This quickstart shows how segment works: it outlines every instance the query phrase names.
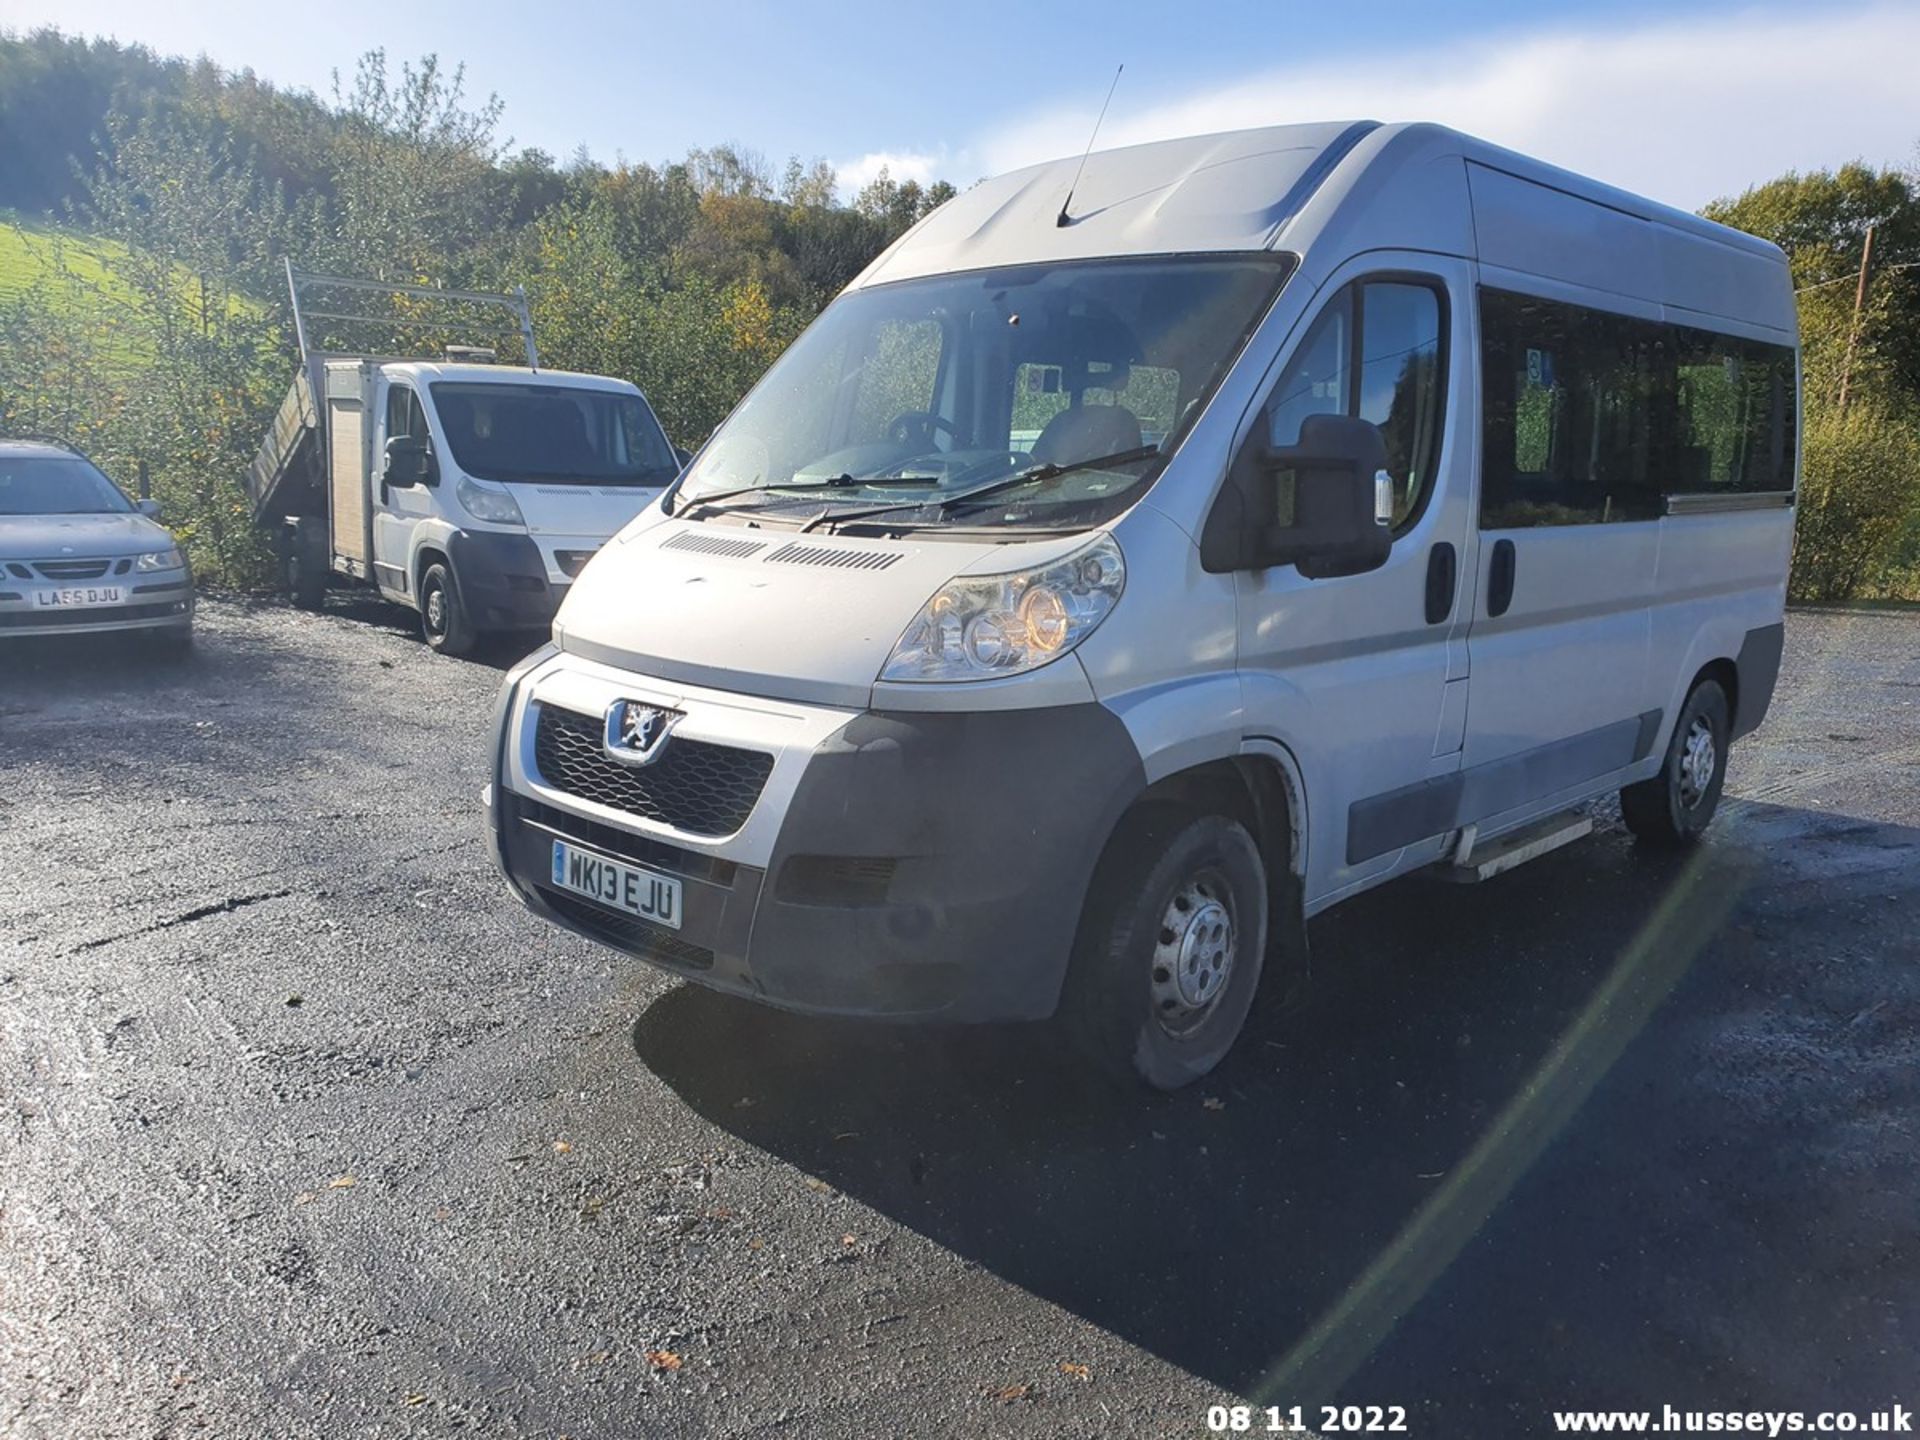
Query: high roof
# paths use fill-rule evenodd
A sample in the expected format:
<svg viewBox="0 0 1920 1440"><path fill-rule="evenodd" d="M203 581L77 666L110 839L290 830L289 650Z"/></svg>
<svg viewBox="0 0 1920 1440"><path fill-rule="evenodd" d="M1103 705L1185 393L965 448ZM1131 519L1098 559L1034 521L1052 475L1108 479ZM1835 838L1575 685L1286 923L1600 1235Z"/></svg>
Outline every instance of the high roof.
<svg viewBox="0 0 1920 1440"><path fill-rule="evenodd" d="M875 283L952 270L1116 255L1300 249L1316 235L1332 200L1377 198L1387 184L1411 180L1413 189L1432 186L1435 161L1456 162L1441 169L1453 182L1464 177L1466 161L1753 255L1779 259L1779 250L1762 240L1440 126L1358 121L1289 125L1175 139L1093 152L1075 188L1079 156L1063 157L987 180L943 205L877 260L856 283ZM1450 250L1471 236L1450 236L1429 211L1425 218L1443 238L1417 248ZM1403 206L1417 225L1421 209L1402 188ZM1072 188L1068 224L1057 221Z"/></svg>
<svg viewBox="0 0 1920 1440"><path fill-rule="evenodd" d="M1689 313L1758 328L1759 337L1792 343L1797 333L1791 284L1782 252L1760 239L1439 126L1361 121L1275 127L1163 141L1100 152L1056 160L987 180L934 211L866 269L855 287L950 272L1119 256L1284 250L1302 256L1301 277L1314 286L1355 255L1396 250L1442 254L1477 261L1491 284L1514 275L1620 298L1685 321Z"/></svg>
<svg viewBox="0 0 1920 1440"><path fill-rule="evenodd" d="M1079 156L1046 162L984 181L939 208L871 266L858 283L874 283L956 269L1123 254L1264 250L1339 158L1375 126L1373 121L1293 125L1170 140L1094 152L1074 187ZM1056 223L1072 187L1069 224Z"/></svg>

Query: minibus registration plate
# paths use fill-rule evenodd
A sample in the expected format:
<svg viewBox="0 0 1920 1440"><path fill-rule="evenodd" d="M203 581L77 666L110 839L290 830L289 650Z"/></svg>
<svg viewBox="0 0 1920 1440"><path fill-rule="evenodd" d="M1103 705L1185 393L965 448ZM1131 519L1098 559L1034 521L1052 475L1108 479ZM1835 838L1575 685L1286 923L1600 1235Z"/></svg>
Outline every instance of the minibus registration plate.
<svg viewBox="0 0 1920 1440"><path fill-rule="evenodd" d="M552 842L552 881L553 885L662 927L678 930L682 922L682 888L679 879L638 867L556 840Z"/></svg>

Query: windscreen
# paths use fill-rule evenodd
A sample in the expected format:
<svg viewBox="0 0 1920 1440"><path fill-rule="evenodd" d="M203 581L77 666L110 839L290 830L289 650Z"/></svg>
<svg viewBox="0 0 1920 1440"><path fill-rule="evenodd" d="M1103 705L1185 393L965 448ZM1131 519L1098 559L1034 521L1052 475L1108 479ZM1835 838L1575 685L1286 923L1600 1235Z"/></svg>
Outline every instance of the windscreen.
<svg viewBox="0 0 1920 1440"><path fill-rule="evenodd" d="M886 504L899 524L1091 524L1129 504L1153 479L1272 301L1287 271L1284 258L1265 254L1078 262L946 275L859 290L843 296L801 337L715 436L689 473L676 503L690 506L706 498L740 508L819 507L823 496L859 511Z"/></svg>
<svg viewBox="0 0 1920 1440"><path fill-rule="evenodd" d="M655 416L640 396L628 393L535 383L437 382L429 387L454 462L468 475L484 480L597 485L662 484L678 471L678 461Z"/></svg>
<svg viewBox="0 0 1920 1440"><path fill-rule="evenodd" d="M31 456L0 459L0 515L113 514L129 512L133 507L124 494L91 463L76 456Z"/></svg>

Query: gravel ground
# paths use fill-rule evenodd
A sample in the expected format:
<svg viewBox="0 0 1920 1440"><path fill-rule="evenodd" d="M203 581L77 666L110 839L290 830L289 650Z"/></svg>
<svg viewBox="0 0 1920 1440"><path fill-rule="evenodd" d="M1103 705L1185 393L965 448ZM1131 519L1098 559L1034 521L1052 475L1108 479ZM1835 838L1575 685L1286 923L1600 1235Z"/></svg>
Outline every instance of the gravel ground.
<svg viewBox="0 0 1920 1440"><path fill-rule="evenodd" d="M0 657L0 1434L27 1436L1191 1435L1230 1396L1408 1406L1412 1434L1539 1434L1552 1407L1865 1408L1912 1402L1920 1318L1920 616L1796 613L1774 714L1738 751L1712 843L1684 863L1647 858L1607 814L1595 837L1479 888L1408 881L1315 921L1315 987L1294 1014L1263 1012L1214 1081L1171 1099L1124 1097L1090 1084L1030 1030L918 1031L801 1021L709 995L530 919L489 869L477 803L497 667L433 657L377 606L324 616L211 600L194 659L171 664L126 645L17 646Z"/></svg>

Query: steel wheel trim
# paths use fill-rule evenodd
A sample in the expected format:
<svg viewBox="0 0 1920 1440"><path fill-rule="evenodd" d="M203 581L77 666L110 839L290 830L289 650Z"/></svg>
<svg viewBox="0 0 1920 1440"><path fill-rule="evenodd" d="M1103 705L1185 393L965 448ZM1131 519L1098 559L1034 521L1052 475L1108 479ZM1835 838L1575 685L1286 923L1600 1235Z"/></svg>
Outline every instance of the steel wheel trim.
<svg viewBox="0 0 1920 1440"><path fill-rule="evenodd" d="M433 633L438 634L444 632L446 619L446 602L445 593L442 587L436 585L429 589L424 602L424 618L428 629Z"/></svg>
<svg viewBox="0 0 1920 1440"><path fill-rule="evenodd" d="M1192 1033L1208 1018L1228 984L1238 942L1226 883L1217 873L1207 871L1188 877L1173 892L1162 915L1151 960L1151 1004L1156 1022L1169 1034L1178 1037Z"/></svg>
<svg viewBox="0 0 1920 1440"><path fill-rule="evenodd" d="M1695 719L1689 729L1680 755L1677 780L1681 802L1689 808L1698 805L1710 788L1717 770L1718 761L1717 750L1711 724L1704 715Z"/></svg>

